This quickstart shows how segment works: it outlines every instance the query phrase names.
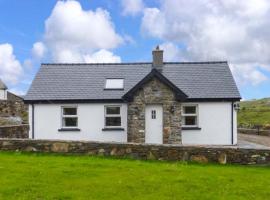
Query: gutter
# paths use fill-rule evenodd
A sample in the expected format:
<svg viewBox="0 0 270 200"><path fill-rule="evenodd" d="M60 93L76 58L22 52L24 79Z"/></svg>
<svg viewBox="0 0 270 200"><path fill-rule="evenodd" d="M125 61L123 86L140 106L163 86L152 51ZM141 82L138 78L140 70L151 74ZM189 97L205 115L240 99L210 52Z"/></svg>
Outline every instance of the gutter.
<svg viewBox="0 0 270 200"><path fill-rule="evenodd" d="M231 142L233 146L234 142L234 116L233 118L234 114L233 111L234 113L234 102L232 102L231 105Z"/></svg>

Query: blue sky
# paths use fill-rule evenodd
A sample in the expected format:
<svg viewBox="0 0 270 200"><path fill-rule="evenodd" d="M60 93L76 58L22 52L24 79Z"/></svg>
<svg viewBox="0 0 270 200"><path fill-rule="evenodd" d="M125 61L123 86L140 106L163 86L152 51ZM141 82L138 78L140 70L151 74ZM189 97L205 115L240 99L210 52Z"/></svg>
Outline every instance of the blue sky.
<svg viewBox="0 0 270 200"><path fill-rule="evenodd" d="M270 44L269 28L270 6L268 1L260 0L255 5L249 0L228 3L222 0L216 3L207 0L202 3L194 0L184 1L169 0L165 1L121 0L85 0L81 1L29 0L0 0L0 78L4 80L12 91L22 94L26 92L35 74L39 68L41 62L105 62L124 62L151 61L151 51L158 43L165 51L165 60L170 61L194 61L217 60L228 60L242 96L245 99L270 97Z"/></svg>

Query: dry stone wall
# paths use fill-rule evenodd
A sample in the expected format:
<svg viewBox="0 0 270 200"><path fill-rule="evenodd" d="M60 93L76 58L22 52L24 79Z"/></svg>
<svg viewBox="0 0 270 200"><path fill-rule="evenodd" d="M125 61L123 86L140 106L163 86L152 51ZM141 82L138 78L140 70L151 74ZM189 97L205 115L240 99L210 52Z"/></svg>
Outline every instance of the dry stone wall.
<svg viewBox="0 0 270 200"><path fill-rule="evenodd" d="M29 136L29 125L11 125L7 126L0 126L0 138L28 138Z"/></svg>
<svg viewBox="0 0 270 200"><path fill-rule="evenodd" d="M80 154L104 156L127 157L136 159L151 160L189 161L203 163L238 164L247 164L251 165L253 164L270 165L270 149L246 149L235 147L198 147L190 146L168 145L151 145L145 144L123 143L107 143L95 142L63 141L41 140L19 139L0 139L0 150L5 151L16 151L39 152L68 153L66 154Z"/></svg>

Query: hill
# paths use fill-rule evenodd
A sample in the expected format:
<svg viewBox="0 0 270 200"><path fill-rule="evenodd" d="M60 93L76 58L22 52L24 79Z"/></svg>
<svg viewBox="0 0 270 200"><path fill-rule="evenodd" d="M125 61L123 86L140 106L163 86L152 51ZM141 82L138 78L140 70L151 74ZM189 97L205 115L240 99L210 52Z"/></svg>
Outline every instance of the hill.
<svg viewBox="0 0 270 200"><path fill-rule="evenodd" d="M252 100L244 101L240 102L240 109L238 113L238 125L239 127L252 128L257 125L261 126L265 129L270 129L270 98L264 98L262 99L256 100Z"/></svg>

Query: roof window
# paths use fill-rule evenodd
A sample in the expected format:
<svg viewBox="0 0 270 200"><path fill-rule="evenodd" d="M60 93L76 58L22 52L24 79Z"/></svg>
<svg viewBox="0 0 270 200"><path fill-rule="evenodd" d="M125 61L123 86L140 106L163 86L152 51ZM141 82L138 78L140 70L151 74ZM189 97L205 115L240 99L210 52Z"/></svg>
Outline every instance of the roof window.
<svg viewBox="0 0 270 200"><path fill-rule="evenodd" d="M124 87L124 79L118 79L114 78L114 79L112 78L110 79L106 79L105 84L105 89L123 89Z"/></svg>

